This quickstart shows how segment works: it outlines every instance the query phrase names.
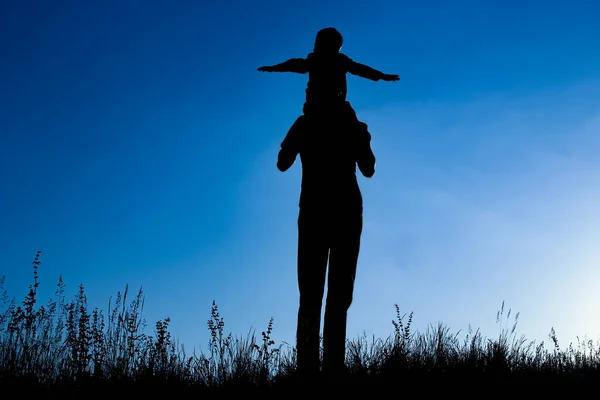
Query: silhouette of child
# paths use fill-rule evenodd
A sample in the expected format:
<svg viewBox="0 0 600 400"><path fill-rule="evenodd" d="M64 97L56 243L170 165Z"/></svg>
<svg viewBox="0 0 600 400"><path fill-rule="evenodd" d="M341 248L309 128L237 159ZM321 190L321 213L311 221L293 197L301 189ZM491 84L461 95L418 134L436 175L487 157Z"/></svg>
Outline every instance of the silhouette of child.
<svg viewBox="0 0 600 400"><path fill-rule="evenodd" d="M359 121L354 110L348 101L346 101L347 87L346 74L348 73L375 81L399 81L399 75L383 73L366 65L354 61L340 51L343 43L343 37L335 28L329 27L321 30L317 33L314 45L314 50L305 58L293 58L277 65L259 67L257 71L266 72L291 72L304 74L308 72L309 76L306 91L306 98L303 109L303 113L294 123L290 129L289 133L297 129L306 129L306 117L314 122L332 118L341 117L342 123L349 123L352 128L366 130L366 124Z"/></svg>

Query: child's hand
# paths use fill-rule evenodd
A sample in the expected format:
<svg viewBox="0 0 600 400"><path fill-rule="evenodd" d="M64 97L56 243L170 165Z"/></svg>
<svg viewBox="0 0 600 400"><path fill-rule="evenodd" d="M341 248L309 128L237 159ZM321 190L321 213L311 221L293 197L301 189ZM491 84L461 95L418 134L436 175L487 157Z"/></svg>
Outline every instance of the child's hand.
<svg viewBox="0 0 600 400"><path fill-rule="evenodd" d="M272 72L274 71L273 67L269 66L261 66L263 67L259 67L257 70L261 72Z"/></svg>
<svg viewBox="0 0 600 400"><path fill-rule="evenodd" d="M382 76L382 80L387 81L396 81L400 80L400 78L398 74L385 74Z"/></svg>

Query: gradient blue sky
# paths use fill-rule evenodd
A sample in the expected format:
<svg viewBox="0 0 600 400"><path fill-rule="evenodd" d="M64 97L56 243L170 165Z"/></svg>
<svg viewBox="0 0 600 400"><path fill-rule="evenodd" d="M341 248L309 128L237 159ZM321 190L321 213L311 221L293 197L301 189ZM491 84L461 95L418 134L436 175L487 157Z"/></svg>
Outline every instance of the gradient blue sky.
<svg viewBox="0 0 600 400"><path fill-rule="evenodd" d="M298 294L295 273L297 207L301 170L299 162L284 174L274 167L279 144L302 108L306 75L257 73L256 67L308 54L318 29L335 25L345 37L344 52L356 60L401 77L400 83L373 82L349 76L349 100L371 129L378 170L371 180L360 178L365 204L363 241L353 303L349 314L348 337L365 333L383 338L392 333L395 302L403 312L414 311L414 326L420 330L441 320L455 331L479 327L488 338L499 334L495 318L502 302L520 315L519 332L539 343L554 326L563 345L579 336L600 337L600 51L600 5L592 1L412 1L297 1L24 1L4 1L0 7L0 269L10 295L23 298L31 281L31 262L38 248L43 251L40 271L42 300L50 296L61 273L70 296L83 283L91 306L107 307L108 299L127 284L134 290L144 287L149 333L155 321L170 316L172 334L189 348L206 348L211 301L216 299L228 331L244 337L251 327L261 331L273 316L275 341L294 343Z"/></svg>

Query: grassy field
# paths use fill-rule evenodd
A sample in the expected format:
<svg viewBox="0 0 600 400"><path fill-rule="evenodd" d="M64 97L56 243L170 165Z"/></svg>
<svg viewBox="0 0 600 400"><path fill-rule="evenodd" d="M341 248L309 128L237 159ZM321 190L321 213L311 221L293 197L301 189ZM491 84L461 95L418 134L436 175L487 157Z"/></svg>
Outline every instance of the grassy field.
<svg viewBox="0 0 600 400"><path fill-rule="evenodd" d="M181 395L232 388L238 390L286 388L296 384L294 348L285 350L271 339L272 320L260 336L237 337L226 333L217 304L213 303L207 326L211 338L206 351L188 355L169 333L169 318L154 323L152 334L145 333L147 327L142 315L144 302L142 290L133 294L126 288L110 300L108 310L88 309L84 287L80 286L72 300L67 300L62 279L57 282L55 297L44 305L37 305L39 252L33 262L33 282L26 297L20 302L10 298L3 286L4 276L0 281L2 295L0 313L0 388L16 387L20 390L40 390L57 394L121 393L125 390L148 393L164 390ZM392 387L399 389L417 383L431 387L512 384L579 384L600 382L600 350L597 344L589 341L572 344L562 351L554 331L550 331L548 348L517 335L518 314L513 315L502 306L496 317L504 328L498 338L487 339L477 331L471 331L462 339L443 324L431 326L424 332L413 332L411 328L412 314L402 315L396 305L397 315L390 335L387 339L361 338L347 342L348 386Z"/></svg>

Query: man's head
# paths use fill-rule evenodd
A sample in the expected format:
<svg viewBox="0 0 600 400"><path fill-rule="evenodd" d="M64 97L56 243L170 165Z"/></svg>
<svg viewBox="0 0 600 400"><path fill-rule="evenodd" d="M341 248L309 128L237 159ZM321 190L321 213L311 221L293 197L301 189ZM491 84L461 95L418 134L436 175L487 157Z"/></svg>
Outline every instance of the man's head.
<svg viewBox="0 0 600 400"><path fill-rule="evenodd" d="M338 53L342 46L343 42L343 38L339 31L332 27L328 27L320 30L316 36L314 47L314 52L319 53Z"/></svg>

